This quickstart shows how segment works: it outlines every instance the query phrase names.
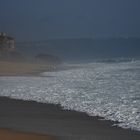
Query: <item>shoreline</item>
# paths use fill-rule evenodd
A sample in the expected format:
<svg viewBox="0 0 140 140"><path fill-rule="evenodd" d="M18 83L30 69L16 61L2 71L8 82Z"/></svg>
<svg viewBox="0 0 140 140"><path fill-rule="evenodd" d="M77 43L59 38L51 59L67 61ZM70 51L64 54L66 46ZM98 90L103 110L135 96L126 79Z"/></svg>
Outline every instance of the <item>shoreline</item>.
<svg viewBox="0 0 140 140"><path fill-rule="evenodd" d="M61 106L57 105L44 103L40 103L33 101L26 101L15 99L11 99L7 97L0 97L0 140L2 135L5 136L9 135L16 136L21 136L20 139L26 136L32 137L37 140L37 136L40 139L45 137L46 140L56 139L57 140L94 140L92 139L101 140L139 140L140 136L140 132L129 129L125 129L112 125L116 122L105 120L101 117L95 117L89 116L85 113L69 110L63 110ZM7 76L38 76L42 72L52 71L58 69L53 69L50 65L24 62L0 62L0 77ZM62 67L61 70L66 70L72 67ZM5 138L4 140L10 140ZM15 140L15 136L13 139Z"/></svg>
<svg viewBox="0 0 140 140"><path fill-rule="evenodd" d="M68 66L64 66L63 64L50 64L44 63L30 62L26 62L22 61L24 62L12 61L14 62L10 61L1 61L0 59L0 77L9 76L7 77L16 76L21 76L19 77L26 76L30 76L28 77L35 76L40 76L41 73L48 72L59 71L63 71L71 69L76 69L81 67L79 66L72 65Z"/></svg>
<svg viewBox="0 0 140 140"><path fill-rule="evenodd" d="M20 132L32 133L36 134L47 135L57 136L55 137L59 140L68 140L66 139L75 140L79 140L77 139L84 140L90 140L95 138L98 140L139 140L140 136L140 132L138 131L133 131L129 129L123 129L116 126L112 126L114 123L110 121L102 120L98 120L102 118L97 117L93 117L89 116L85 113L78 112L74 111L64 110L58 105L40 103L33 101L26 101L14 99L12 99L5 97L0 97L0 111L1 109L0 116L0 128L4 128Z"/></svg>
<svg viewBox="0 0 140 140"><path fill-rule="evenodd" d="M28 62L20 62L4 61L0 61L0 76L36 76L40 74L41 72L52 71L56 68L53 67L56 65L51 64L53 65L49 64L41 63L43 64Z"/></svg>

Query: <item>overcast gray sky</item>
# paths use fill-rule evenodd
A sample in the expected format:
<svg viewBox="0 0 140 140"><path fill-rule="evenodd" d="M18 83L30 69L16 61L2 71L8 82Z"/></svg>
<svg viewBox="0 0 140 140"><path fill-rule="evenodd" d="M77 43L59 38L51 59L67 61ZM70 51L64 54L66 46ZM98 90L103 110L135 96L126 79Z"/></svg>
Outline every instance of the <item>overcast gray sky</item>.
<svg viewBox="0 0 140 140"><path fill-rule="evenodd" d="M52 38L70 38L105 37L112 37L125 36L140 37L140 0L0 0L0 31L6 32L14 36L19 40L44 40Z"/></svg>

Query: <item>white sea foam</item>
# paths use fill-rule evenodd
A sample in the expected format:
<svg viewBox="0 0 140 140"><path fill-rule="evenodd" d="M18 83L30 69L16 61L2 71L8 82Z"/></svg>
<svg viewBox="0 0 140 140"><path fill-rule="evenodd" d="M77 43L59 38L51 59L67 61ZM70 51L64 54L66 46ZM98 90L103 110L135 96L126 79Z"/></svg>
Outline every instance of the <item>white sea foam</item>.
<svg viewBox="0 0 140 140"><path fill-rule="evenodd" d="M129 128L134 129L140 131L140 60L135 62L117 63L109 63L111 64L104 63L96 63L84 64L79 68L62 71L54 72L50 72L42 73L40 77L0 77L0 96L6 96L12 98L27 100L32 100L45 103L50 103L59 104L66 109L75 110L85 112L91 116L101 116L109 120L119 121L120 123L118 125L124 128Z"/></svg>

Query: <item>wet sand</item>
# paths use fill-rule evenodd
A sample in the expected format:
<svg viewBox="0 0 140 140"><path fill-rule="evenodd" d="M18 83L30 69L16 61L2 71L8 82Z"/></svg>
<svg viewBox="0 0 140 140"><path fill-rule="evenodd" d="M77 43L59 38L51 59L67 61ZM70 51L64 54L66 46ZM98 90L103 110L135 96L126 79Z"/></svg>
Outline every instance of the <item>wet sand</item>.
<svg viewBox="0 0 140 140"><path fill-rule="evenodd" d="M44 104L31 101L24 101L11 99L3 97L0 97L0 128L5 128L13 130L22 132L35 133L45 135L50 135L57 136L57 140L112 140L139 140L140 138L140 132L133 131L129 130L125 130L117 127L113 127L111 126L115 123L114 122L108 121L101 121L99 117L91 117L84 113L76 112L74 111L62 110L61 106L49 104Z"/></svg>

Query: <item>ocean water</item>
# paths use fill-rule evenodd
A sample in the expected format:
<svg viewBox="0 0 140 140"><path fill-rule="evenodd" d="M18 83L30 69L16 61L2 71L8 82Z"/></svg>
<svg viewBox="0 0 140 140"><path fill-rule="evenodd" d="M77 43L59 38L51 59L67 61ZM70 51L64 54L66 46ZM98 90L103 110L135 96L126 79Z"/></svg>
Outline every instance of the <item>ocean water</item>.
<svg viewBox="0 0 140 140"><path fill-rule="evenodd" d="M4 96L17 99L27 100L31 100L39 102L46 103L60 104L64 109L73 110L84 112L91 116L99 116L103 117L108 120L118 121L120 124L115 124L123 128L129 128L140 131L140 62L139 60L133 61L117 63L97 63L97 62L85 64L79 64L77 68L53 72L47 72L41 73L39 77L0 77L0 96Z"/></svg>

